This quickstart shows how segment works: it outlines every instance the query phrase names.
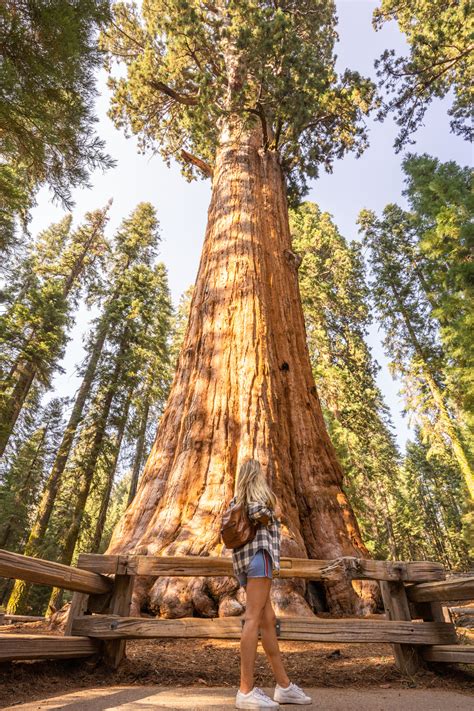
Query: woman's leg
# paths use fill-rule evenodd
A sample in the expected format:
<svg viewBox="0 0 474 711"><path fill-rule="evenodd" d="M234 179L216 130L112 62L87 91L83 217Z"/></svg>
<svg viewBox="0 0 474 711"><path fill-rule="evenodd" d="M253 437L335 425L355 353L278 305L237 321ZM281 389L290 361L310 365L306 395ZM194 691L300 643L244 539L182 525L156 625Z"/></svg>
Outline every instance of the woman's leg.
<svg viewBox="0 0 474 711"><path fill-rule="evenodd" d="M269 595L272 580L264 577L258 577L256 578L248 578L246 590L246 605L245 622L242 631L240 646L241 660L241 678L240 691L247 693L254 687L254 670L257 646L258 642L258 633L266 603Z"/></svg>
<svg viewBox="0 0 474 711"><path fill-rule="evenodd" d="M290 681L283 664L275 627L276 617L269 597L268 596L265 606L260 624L262 645L273 671L276 681L280 686L285 688L289 685Z"/></svg>

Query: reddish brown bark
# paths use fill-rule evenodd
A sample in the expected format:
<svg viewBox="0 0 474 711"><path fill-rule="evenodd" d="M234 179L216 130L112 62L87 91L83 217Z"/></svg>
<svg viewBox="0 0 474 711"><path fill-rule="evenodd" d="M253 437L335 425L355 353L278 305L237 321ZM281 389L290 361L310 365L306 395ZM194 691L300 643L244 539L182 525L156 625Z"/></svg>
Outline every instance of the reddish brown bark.
<svg viewBox="0 0 474 711"><path fill-rule="evenodd" d="M297 261L292 253L284 179L276 152L262 151L260 133L225 132L217 153L206 234L190 311L190 317L170 394L137 494L114 532L108 553L138 551L156 555L190 554L197 555L221 554L223 548L219 538L220 517L233 494L235 473L248 455L259 459L283 504L290 528L283 528L282 554L298 557L331 558L343 555L367 556L353 512L342 489L342 472L326 430L310 364L297 276ZM134 598L135 611L144 607L168 616L194 614L240 614L242 598L233 579L165 579L137 581ZM333 612L354 612L373 604L372 591L367 586L356 594L350 583L326 584L327 603ZM276 581L273 595L277 610L310 614L301 582Z"/></svg>

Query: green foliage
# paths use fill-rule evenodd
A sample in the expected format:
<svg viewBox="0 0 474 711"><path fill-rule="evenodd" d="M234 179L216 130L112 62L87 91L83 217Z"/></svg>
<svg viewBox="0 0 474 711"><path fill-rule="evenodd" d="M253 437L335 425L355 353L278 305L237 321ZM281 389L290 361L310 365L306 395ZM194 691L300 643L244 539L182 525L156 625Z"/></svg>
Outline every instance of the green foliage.
<svg viewBox="0 0 474 711"><path fill-rule="evenodd" d="M346 476L345 487L362 530L363 539L375 557L398 556L398 544L393 535L394 496L399 468L399 454L395 444L388 412L376 382L378 367L373 360L365 340L371 320L364 266L359 243L348 243L339 233L329 214L321 212L314 203L303 203L298 209L290 212L293 249L303 258L298 273L309 350L316 384L331 438Z"/></svg>
<svg viewBox="0 0 474 711"><path fill-rule="evenodd" d="M18 242L18 233L19 223L26 228L28 212L32 204L32 197L25 183L27 183L25 176L26 171L18 168L14 168L10 165L0 163L0 251L3 263L0 267L3 271L6 266L11 252Z"/></svg>
<svg viewBox="0 0 474 711"><path fill-rule="evenodd" d="M394 361L393 370L399 369L401 363L421 359L428 364L439 386L447 390L450 399L460 407L464 418L472 417L474 413L473 360L469 341L472 330L473 274L472 250L473 242L471 220L473 201L470 186L470 171L451 162L443 164L426 155L418 156L408 155L403 164L407 179L406 193L412 210L408 212L395 205L388 205L379 219L369 211L362 211L359 220L371 250L371 261L375 278L373 292L386 333L385 343ZM393 299L385 298L388 283Z"/></svg>
<svg viewBox="0 0 474 711"><path fill-rule="evenodd" d="M437 161L425 156L409 156L404 163L408 175L407 192L413 211L407 212L395 205L388 205L379 219L371 211L362 211L359 220L370 254L370 262L373 278L372 295L385 332L384 345L391 359L391 371L401 378L407 411L411 412L420 429L422 441L429 444L428 454L439 457L449 448L454 454L470 491L474 495L472 456L472 439L467 426L472 417L472 371L468 328L472 319L472 288L469 284L472 268L469 264L469 227L467 217L467 173L453 164L439 165Z"/></svg>
<svg viewBox="0 0 474 711"><path fill-rule="evenodd" d="M84 224L71 232L72 216L68 215L39 235L22 264L9 294L10 306L0 318L0 359L4 369L19 360L33 364L37 368L42 381L47 384L54 365L61 354L66 340L66 327L71 325L72 311L80 294L94 279L107 248L103 232L107 219L107 208L86 215Z"/></svg>
<svg viewBox="0 0 474 711"><path fill-rule="evenodd" d="M264 148L279 151L291 190L299 195L306 190L306 177L316 177L320 164L330 171L333 161L350 149L360 154L368 142L362 119L374 103L374 90L370 81L347 69L340 78L335 71L334 43L336 39L334 5L331 0L295 1L272 3L253 0L236 0L226 3L210 3L199 0L148 0L142 4L141 14L133 1L113 4L113 22L102 35L103 46L109 53L109 69L114 60L125 64L127 75L110 78L113 97L110 114L116 125L138 134L140 147L158 149L165 160L176 159L181 163L188 178L193 174L193 161L189 162L189 152L212 166L221 128L257 121L261 124Z"/></svg>
<svg viewBox="0 0 474 711"><path fill-rule="evenodd" d="M107 249L103 232L107 219L108 207L86 215L85 223L71 233L71 216L67 217L41 234L18 270L18 281L8 291L9 304L0 318L0 447L3 452L23 406L27 394L34 383L49 387L53 373L58 369L58 363L67 341L67 332L74 320L73 309L83 288L88 287L96 279L98 265L102 260Z"/></svg>
<svg viewBox="0 0 474 711"><path fill-rule="evenodd" d="M173 371L177 367L179 354L184 337L188 322L194 286L192 285L181 295L178 306L174 313L173 319L172 334L170 349L170 356Z"/></svg>
<svg viewBox="0 0 474 711"><path fill-rule="evenodd" d="M439 323L440 337L446 356L445 370L447 385L453 398L465 414L469 426L474 426L474 358L471 335L474 331L474 262L473 258L474 240L472 217L474 210L471 169L458 166L455 162L441 163L436 159L425 154L420 156L408 155L402 163L407 177L405 193L409 201L418 239L419 259L422 263L427 297L431 303L433 316Z"/></svg>
<svg viewBox="0 0 474 711"><path fill-rule="evenodd" d="M437 456L431 454L427 445L422 439L421 433L417 429L415 442L408 442L405 460L398 480L396 506L395 529L400 548L401 559L437 559L448 567L467 569L474 554L474 550L469 550L469 532L467 528L467 516L462 503L466 497L463 483L457 463L446 450Z"/></svg>
<svg viewBox="0 0 474 711"><path fill-rule="evenodd" d="M396 57L394 50L386 50L375 64L381 85L387 92L389 97L382 107L378 118L383 118L390 112L394 112L400 131L395 143L396 150L400 150L408 143L413 143L411 136L422 123L426 110L433 98L443 98L453 90L454 96L450 111L452 132L472 140L472 107L473 99L472 76L472 37L473 27L472 2L466 0L382 0L380 7L374 11L374 26L378 30L384 22L395 20L406 37L410 52L407 57Z"/></svg>
<svg viewBox="0 0 474 711"><path fill-rule="evenodd" d="M88 172L94 168L112 166L112 161L104 152L104 142L95 135L93 103L95 97L94 70L101 64L101 54L97 45L97 32L110 18L108 0L82 0L76 3L65 0L37 0L33 2L6 0L0 6L0 32L2 48L2 69L0 77L0 210L11 216L24 212L37 186L46 183L57 197L70 207L72 187L87 183ZM30 198L21 204L18 197L26 195Z"/></svg>
<svg viewBox="0 0 474 711"><path fill-rule="evenodd" d="M383 231L377 232L377 258L372 257L377 278L371 286L379 313L388 332L385 344L392 357L394 371L405 376L407 406L416 409L418 420L423 422L415 442L408 444L406 458L402 461L394 441L390 419L376 380L378 370L365 341L371 318L370 293L359 243L348 244L339 233L330 216L311 203L304 203L290 214L293 248L302 258L298 272L308 343L314 376L330 435L345 474L345 487L361 528L363 540L375 557L398 559L435 559L449 566L464 568L468 565L469 509L466 502L466 490L459 465L449 446L444 423L433 415L433 397L426 398L426 388L415 408L409 387L413 382L405 371L406 363L412 363L417 354L408 329L395 311L393 289L402 296L418 338L426 359L434 369L443 361L430 318L429 302L422 304L423 289L416 277L419 266L413 220L393 205L388 207Z"/></svg>
<svg viewBox="0 0 474 711"><path fill-rule="evenodd" d="M135 436L145 399L147 403L147 413L154 414L162 405L168 390L170 377L168 343L170 330L171 306L166 269L162 263L154 263L159 241L159 228L154 209L149 203L141 203L117 230L108 266L107 278L103 281L102 311L97 321L97 329L106 327L107 336L90 390L86 407L68 463L57 504L50 527L51 531L61 531L55 553L62 560L70 560L77 540L77 551L96 549L105 530L110 536L110 522L103 520L104 531L97 532L98 513L102 510L107 511L110 496L119 467L123 470L129 456L121 448L129 449ZM75 517L79 518L76 540L68 542L68 532ZM92 337L87 349L95 345ZM76 512L71 505L71 500L75 502Z"/></svg>
<svg viewBox="0 0 474 711"><path fill-rule="evenodd" d="M41 490L46 472L56 449L63 424L62 414L63 402L54 398L43 410L39 412L29 428L29 432L24 432L21 438L16 439L10 459L5 461L0 479L0 547L15 551L22 550L36 506L38 494Z"/></svg>
<svg viewBox="0 0 474 711"><path fill-rule="evenodd" d="M104 550L112 529L126 502L130 478L126 471L131 459L135 459L135 441L140 423L144 422L145 432L140 451L142 460L150 443L154 420L160 415L168 392L172 367L169 354L172 310L165 265L156 262L159 240L159 227L154 208L148 203L141 203L117 230L112 248L104 240L102 229L75 231L82 236L71 240L70 221L51 228L41 235L28 259L28 274L32 283L24 281L8 295L13 304L20 304L37 282L51 280L67 287L71 299L79 297L79 286L70 277L79 261L87 262L89 278L86 295L100 310L87 344L87 358L81 368L84 378L67 425L69 444L64 446L66 431L63 423L53 452L44 460L28 513L21 516L23 529L17 545L22 549L27 541L28 553L69 563L82 550ZM42 612L46 608L50 589L15 584L9 602L9 610ZM28 337L41 331L42 321L32 325L28 320L18 332ZM31 530L41 513L41 530L32 535ZM22 477L12 474L16 487L20 486ZM18 353L24 353L24 344L19 344ZM52 354L44 352L44 363ZM13 469L6 467L3 478ZM77 250L77 242L87 249ZM12 453L5 461L14 459Z"/></svg>
<svg viewBox="0 0 474 711"><path fill-rule="evenodd" d="M7 297L10 302L1 317L0 342L0 356L3 371L27 349L26 357L34 356L34 349L29 337L45 324L46 338L50 338L51 318L60 322L60 330L64 323L64 302L60 280L48 279L47 268L51 266L51 257L60 255L69 236L72 218L69 215L40 234L37 241L21 264L16 277L15 283L11 284ZM50 304L50 298L56 302ZM58 307L60 314L55 314Z"/></svg>

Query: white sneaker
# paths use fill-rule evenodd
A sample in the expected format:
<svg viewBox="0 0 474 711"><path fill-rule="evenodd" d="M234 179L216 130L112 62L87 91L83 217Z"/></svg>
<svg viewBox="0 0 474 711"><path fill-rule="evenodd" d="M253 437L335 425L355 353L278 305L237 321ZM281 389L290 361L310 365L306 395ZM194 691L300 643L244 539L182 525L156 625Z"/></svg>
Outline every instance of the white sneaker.
<svg viewBox="0 0 474 711"><path fill-rule="evenodd" d="M282 704L294 704L303 705L312 703L311 697L307 696L301 688L294 683L290 683L288 687L284 688L277 684L275 688L274 699Z"/></svg>
<svg viewBox="0 0 474 711"><path fill-rule="evenodd" d="M258 687L254 687L251 691L246 694L238 690L236 698L236 708L241 709L256 709L279 708L279 704L268 696Z"/></svg>

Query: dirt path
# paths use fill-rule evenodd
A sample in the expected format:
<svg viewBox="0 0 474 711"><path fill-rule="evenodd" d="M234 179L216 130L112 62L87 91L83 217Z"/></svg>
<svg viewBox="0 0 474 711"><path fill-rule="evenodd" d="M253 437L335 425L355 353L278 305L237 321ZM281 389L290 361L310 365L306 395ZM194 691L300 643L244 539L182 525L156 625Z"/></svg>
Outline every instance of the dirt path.
<svg viewBox="0 0 474 711"><path fill-rule="evenodd" d="M234 691L239 681L239 650L237 640L156 639L130 641L127 645L127 658L117 671L111 671L92 658L88 659L5 663L0 665L0 708L30 709L65 708L77 711L92 709L122 709L125 702L129 708L206 709L205 700L211 700L207 707L215 710L231 708ZM291 678L304 687L318 689L316 698L325 699L313 708L337 710L363 708L378 711L394 708L404 711L420 711L439 708L433 704L441 699L440 710L447 711L458 708L451 701L454 693L464 699L474 691L474 669L467 665L439 665L437 669L422 669L414 677L404 678L395 666L391 646L380 644L337 644L294 642L282 642L281 647L286 667ZM267 689L274 681L260 646L256 664L256 684ZM2 628L11 633L46 633L40 622ZM421 691L431 695L429 705L419 706L417 699ZM46 705L47 698L68 697L64 704ZM166 689L168 694L178 694L179 706L164 698ZM90 697L103 700L96 707L85 705ZM153 703L143 701L154 691L161 694ZM387 699L381 705L368 706L369 699ZM399 706L387 706L392 696ZM407 703L400 701L405 693L409 694ZM215 692L222 695L223 702L216 700ZM360 692L365 694L364 701L358 701Z"/></svg>
<svg viewBox="0 0 474 711"><path fill-rule="evenodd" d="M234 708L234 690L219 687L210 689L195 688L131 687L95 688L52 697L46 699L8 707L6 711L28 711L62 709L69 711L144 711L150 709L173 711L217 711ZM314 702L309 706L300 707L304 709L323 709L327 711L340 711L347 708L353 711L397 711L403 710L430 711L470 711L473 707L473 695L446 690L393 689L389 690L361 689L328 689L315 688L306 690L312 695ZM284 706L287 710L297 707Z"/></svg>

